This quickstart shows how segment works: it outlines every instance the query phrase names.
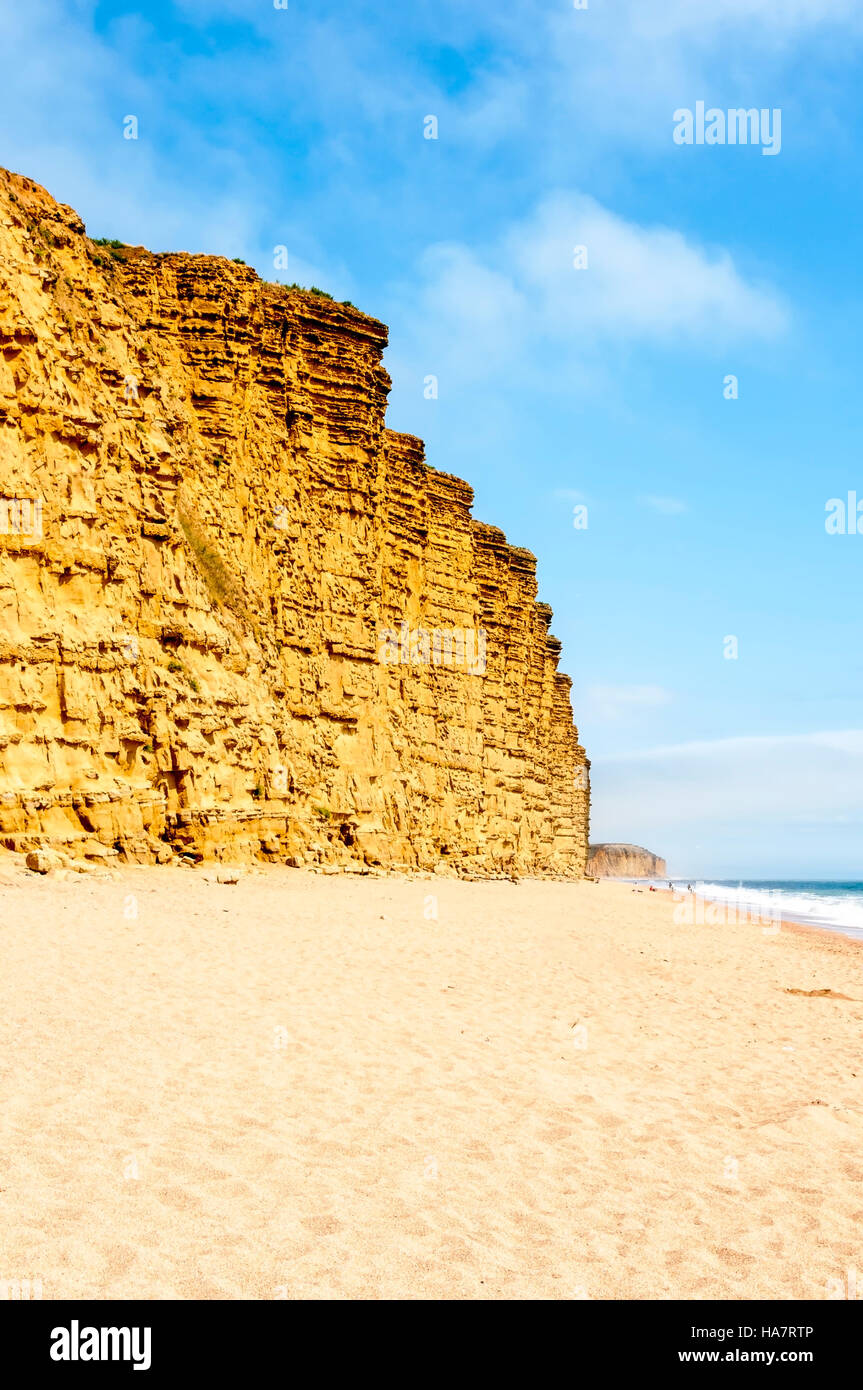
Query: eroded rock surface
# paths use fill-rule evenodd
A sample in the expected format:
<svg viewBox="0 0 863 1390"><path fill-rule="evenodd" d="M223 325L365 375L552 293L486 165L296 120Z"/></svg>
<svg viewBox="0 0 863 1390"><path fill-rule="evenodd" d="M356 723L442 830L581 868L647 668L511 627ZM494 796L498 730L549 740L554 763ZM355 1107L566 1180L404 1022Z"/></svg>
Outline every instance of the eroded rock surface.
<svg viewBox="0 0 863 1390"><path fill-rule="evenodd" d="M353 308L262 281L248 268L220 258L103 247L90 242L78 215L26 178L2 172L0 187L0 842L17 851L52 845L88 855L104 845L139 863L175 856L491 872L583 872L587 853L588 765L572 719L569 678L557 672L560 644L549 634L550 608L536 602L535 558L471 516L471 487L424 464L421 440L386 429L385 326ZM383 659L381 633L400 638Z"/></svg>

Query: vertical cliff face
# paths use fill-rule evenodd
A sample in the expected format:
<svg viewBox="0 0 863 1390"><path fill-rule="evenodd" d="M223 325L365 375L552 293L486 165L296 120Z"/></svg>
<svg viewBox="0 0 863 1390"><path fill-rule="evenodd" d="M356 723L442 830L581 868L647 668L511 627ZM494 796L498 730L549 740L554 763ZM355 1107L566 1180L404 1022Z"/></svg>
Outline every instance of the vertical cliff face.
<svg viewBox="0 0 863 1390"><path fill-rule="evenodd" d="M653 853L635 845L619 843L604 843L589 846L587 870L592 876L618 878L667 878L666 861Z"/></svg>
<svg viewBox="0 0 863 1390"><path fill-rule="evenodd" d="M252 270L223 259L96 246L76 215L27 179L3 172L0 191L0 841L17 849L48 841L97 853L100 844L144 862L183 850L208 857L269 856L307 863L434 867L477 872L583 872L587 855L588 767L572 721L569 679L557 671L560 644L549 634L550 608L536 602L535 558L472 517L469 485L425 466L421 441L386 429L385 327L351 307L260 281Z"/></svg>

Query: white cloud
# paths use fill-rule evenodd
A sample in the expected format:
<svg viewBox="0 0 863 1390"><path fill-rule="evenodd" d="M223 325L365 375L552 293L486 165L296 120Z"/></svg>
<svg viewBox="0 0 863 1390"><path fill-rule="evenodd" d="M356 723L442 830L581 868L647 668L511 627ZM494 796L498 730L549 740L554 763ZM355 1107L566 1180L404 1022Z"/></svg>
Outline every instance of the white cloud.
<svg viewBox="0 0 863 1390"><path fill-rule="evenodd" d="M648 495L640 499L643 505L662 515L679 515L688 511L687 503L679 499L653 495Z"/></svg>
<svg viewBox="0 0 863 1390"><path fill-rule="evenodd" d="M583 193L557 193L541 201L527 217L504 228L493 244L480 248L452 242L435 244L421 257L419 286L401 285L391 320L399 326L397 358L411 363L414 376L425 362L439 365L423 368L467 382L492 377L506 367L518 366L521 385L546 389L556 383L572 390L582 376L582 369L595 371L600 346L642 343L713 353L733 342L773 339L785 331L791 315L780 292L748 280L726 249L705 247L672 228L628 221ZM574 247L587 246L587 269L574 268Z"/></svg>
<svg viewBox="0 0 863 1390"><path fill-rule="evenodd" d="M786 327L787 313L778 294L746 282L726 250L706 248L688 240L678 231L662 225L646 226L622 218L585 194L558 194L544 200L528 220L505 234L503 256L526 293L539 298L539 311L550 329L610 337L713 340L719 336L753 335L772 338ZM586 247L588 268L574 269L574 247Z"/></svg>
<svg viewBox="0 0 863 1390"><path fill-rule="evenodd" d="M700 37L704 42L724 38L731 27L762 31L758 36L759 42L769 44L790 36L802 37L814 28L824 25L855 23L859 17L858 0L784 0L778 5L775 0L700 0L696 5L690 0L665 0L661 6L645 5L639 0L629 0L626 17L618 19L618 23L643 36L682 34Z"/></svg>
<svg viewBox="0 0 863 1390"><path fill-rule="evenodd" d="M856 758L863 758L863 730L840 730L794 735L757 735L739 736L716 740L697 740L643 750L633 755L608 755L606 762L646 763L665 762L670 759L698 757L705 758L723 758L729 754L750 756L758 754L768 754L789 749L822 749ZM863 805L863 782L859 790Z"/></svg>
<svg viewBox="0 0 863 1390"><path fill-rule="evenodd" d="M780 871L790 877L823 876L831 872L860 877L860 829L863 818L863 729L788 735L738 737L690 742L592 759L592 839L641 842L672 860L680 872L717 872L717 855L724 855L728 873L768 877Z"/></svg>
<svg viewBox="0 0 863 1390"><path fill-rule="evenodd" d="M623 0L622 5L594 5L584 12L554 9L547 18L549 38L545 96L550 118L560 129L591 129L590 147L604 163L618 146L631 154L635 149L671 150L672 111L704 99L708 105L771 107L790 103L806 116L787 128L787 143L814 148L820 131L834 127L830 70L834 64L853 64L863 32L863 12L857 0L669 0L662 4L646 4L641 0ZM785 93L786 103L777 101L777 93ZM818 60L827 59L826 72Z"/></svg>

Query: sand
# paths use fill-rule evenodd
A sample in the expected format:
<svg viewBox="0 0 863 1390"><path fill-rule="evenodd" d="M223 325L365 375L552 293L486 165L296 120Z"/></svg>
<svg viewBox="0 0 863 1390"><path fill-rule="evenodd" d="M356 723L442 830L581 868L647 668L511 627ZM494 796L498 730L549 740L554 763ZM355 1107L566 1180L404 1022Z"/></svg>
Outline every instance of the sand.
<svg viewBox="0 0 863 1390"><path fill-rule="evenodd" d="M319 876L281 867L252 872L235 885L215 884L212 870L127 868L114 877L38 878L6 863L0 887L0 1280L42 1280L43 1298L250 1299L299 1298L825 1298L857 1271L863 1290L863 972L860 946L824 932L675 924L670 894L634 894L624 885ZM823 988L850 999L793 993Z"/></svg>

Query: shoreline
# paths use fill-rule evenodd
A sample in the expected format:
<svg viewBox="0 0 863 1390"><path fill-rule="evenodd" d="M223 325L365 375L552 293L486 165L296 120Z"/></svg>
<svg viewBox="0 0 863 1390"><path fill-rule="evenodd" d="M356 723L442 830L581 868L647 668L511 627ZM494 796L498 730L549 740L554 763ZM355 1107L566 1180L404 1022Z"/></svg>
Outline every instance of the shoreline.
<svg viewBox="0 0 863 1390"><path fill-rule="evenodd" d="M837 925L822 923L789 917L783 917L776 920L776 924L782 931L813 932L819 935L825 934L831 938L837 937L859 948L863 947L863 936L854 936ZM725 905L734 909L734 904L719 898L708 898L686 890L670 889L659 885L652 880L641 880L645 886L640 892L649 893L648 884L654 882L654 893L666 895L681 901L688 897L715 906ZM597 882L633 888L637 881L629 879L598 878ZM739 925L762 926L766 925L765 920L753 920L750 912L748 924L744 919ZM724 924L702 923L692 925L720 926ZM737 908L739 918L745 912L745 908Z"/></svg>

